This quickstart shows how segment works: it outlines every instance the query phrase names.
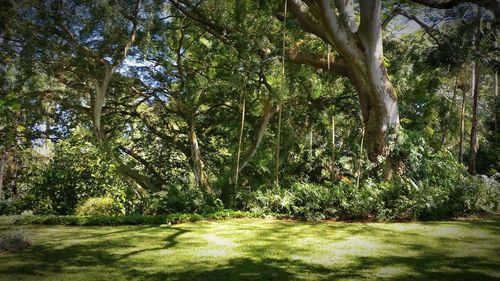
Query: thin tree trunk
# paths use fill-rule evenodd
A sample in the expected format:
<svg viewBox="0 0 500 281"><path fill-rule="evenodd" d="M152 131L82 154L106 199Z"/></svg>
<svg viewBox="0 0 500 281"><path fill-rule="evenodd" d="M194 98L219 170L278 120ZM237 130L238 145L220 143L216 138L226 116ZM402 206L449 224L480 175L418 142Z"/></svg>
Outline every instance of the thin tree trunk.
<svg viewBox="0 0 500 281"><path fill-rule="evenodd" d="M447 114L448 114L444 124L443 133L441 141L440 148L444 146L447 141L448 137L449 127L449 123L451 123L451 120L452 112L455 106L457 93L459 75L458 73L456 76L453 92L452 100Z"/></svg>
<svg viewBox="0 0 500 281"><path fill-rule="evenodd" d="M459 162L462 163L464 162L463 158L464 150L463 145L464 147L465 131L465 113L466 105L467 91L463 90L462 101L461 107L460 122L460 132L459 151Z"/></svg>
<svg viewBox="0 0 500 281"><path fill-rule="evenodd" d="M358 167L356 178L356 190L360 189L359 188L360 179L361 173L361 168L363 152L363 143L365 136L365 130L366 129L362 128L362 134L360 146L357 169Z"/></svg>
<svg viewBox="0 0 500 281"><path fill-rule="evenodd" d="M313 126L312 123L310 127L309 140L309 161L312 161L313 151Z"/></svg>
<svg viewBox="0 0 500 281"><path fill-rule="evenodd" d="M500 112L498 96L498 71L495 70L494 79L494 105L495 119L494 132L494 136L495 146L498 147L500 146L499 133L498 128L499 130L499 118ZM500 169L500 153L497 153L497 170ZM498 48L498 42L494 45ZM499 203L499 209L500 207L500 201ZM498 56L495 58L498 59Z"/></svg>
<svg viewBox="0 0 500 281"><path fill-rule="evenodd" d="M243 95L243 101L241 107L241 119L240 132L238 146L237 159L235 177L235 184L234 188L236 192L238 188L238 183L240 168L240 160L241 152L243 137L244 126L246 105L245 97Z"/></svg>
<svg viewBox="0 0 500 281"><path fill-rule="evenodd" d="M240 165L239 170L240 173L247 166L250 161L256 154L260 146L266 131L269 122L271 118L279 109L271 104L270 100L266 100L263 106L263 110L260 125L255 134L255 138L251 147L245 154L246 155Z"/></svg>
<svg viewBox="0 0 500 281"><path fill-rule="evenodd" d="M286 80L285 73L285 69L286 37L286 24L288 1L286 0L284 2L284 12L283 27L282 50L282 87L279 94L278 130L277 135L276 145L275 166L275 182L278 186L280 183L280 159L281 137L282 116L283 108L283 95L285 88Z"/></svg>
<svg viewBox="0 0 500 281"><path fill-rule="evenodd" d="M474 64L474 70L475 82L473 85L473 98L472 117L472 121L470 137L470 153L468 169L469 173L473 174L476 170L476 157L478 149L478 142L477 138L478 122L477 113L478 109L479 87L479 65L477 61Z"/></svg>
<svg viewBox="0 0 500 281"><path fill-rule="evenodd" d="M3 187L4 179L6 171L6 165L8 153L6 152L4 152L0 160L0 202L4 201L3 200Z"/></svg>
<svg viewBox="0 0 500 281"><path fill-rule="evenodd" d="M479 87L480 82L479 69L479 63L477 59L474 62L474 72L475 80L473 84L473 94L472 121L470 141L470 155L469 159L468 172L472 174L476 173L476 159L478 148L478 141L477 137L478 125L478 119L477 115L478 111ZM476 52L479 51L480 36L481 30L482 20L482 16L483 8L478 5L478 15L477 13L478 23L477 28L474 40L474 45Z"/></svg>
<svg viewBox="0 0 500 281"><path fill-rule="evenodd" d="M332 144L331 163L331 182L333 183L335 180L335 139L335 117L333 113L332 116L332 127L331 136Z"/></svg>

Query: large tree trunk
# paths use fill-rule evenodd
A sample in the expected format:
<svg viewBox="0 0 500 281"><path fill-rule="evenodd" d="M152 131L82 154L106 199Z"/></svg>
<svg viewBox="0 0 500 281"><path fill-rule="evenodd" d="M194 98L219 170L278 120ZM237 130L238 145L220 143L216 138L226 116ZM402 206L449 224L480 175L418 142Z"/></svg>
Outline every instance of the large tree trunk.
<svg viewBox="0 0 500 281"><path fill-rule="evenodd" d="M383 51L380 12L381 8L381 1L360 1L361 23L359 31L362 48L363 59L357 65L349 64L349 76L353 82L359 96L365 129L365 146L370 160L375 162L379 156L387 157L390 152L388 139L391 128L394 132L398 129L399 123L399 113L397 99L387 73L383 60ZM393 170L386 168L391 165L390 159L387 160L385 172L387 177L391 177L390 172Z"/></svg>
<svg viewBox="0 0 500 281"><path fill-rule="evenodd" d="M388 156L390 152L388 139L391 128L395 134L398 128L399 118L397 99L393 91L384 68L378 60L371 61L372 69L364 73L362 72L352 73L351 76L359 97L365 130L365 147L367 151L368 157L371 161L376 162L379 156Z"/></svg>
<svg viewBox="0 0 500 281"><path fill-rule="evenodd" d="M353 14L352 0L335 1L336 12L328 0L302 0L308 10L304 10L302 5L293 0L288 0L290 9L305 31L313 33L335 48L340 56L331 63L320 57L315 58L292 49L293 52L289 52L289 59L295 62L308 64L327 69L348 77L353 84L359 97L365 131L365 146L370 161L378 161L379 156L388 157L384 165L384 173L387 178L391 177L394 166L390 158L389 133L398 131L399 123L399 115L397 99L385 68L383 58L381 11L381 0L359 1L360 13L360 19L359 30L357 30Z"/></svg>

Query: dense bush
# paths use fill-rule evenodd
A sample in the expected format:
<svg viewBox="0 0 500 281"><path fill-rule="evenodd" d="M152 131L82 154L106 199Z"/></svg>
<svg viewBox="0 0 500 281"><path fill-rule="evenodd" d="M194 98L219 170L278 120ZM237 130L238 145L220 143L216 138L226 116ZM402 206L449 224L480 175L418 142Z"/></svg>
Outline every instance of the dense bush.
<svg viewBox="0 0 500 281"><path fill-rule="evenodd" d="M324 186L307 183L299 183L292 185L289 189L280 187L266 188L251 193L247 192L240 193L237 198L239 207L254 212L285 214L295 218L309 220L316 220L328 218L355 219L396 220L421 219L436 219L478 213L498 212L498 207L500 195L498 182L491 180L485 181L479 177L467 177L455 180L446 185L447 179L441 180L440 186L425 180L417 183L408 178L399 177L390 182L375 183L368 181L356 188L354 184L342 182L336 185Z"/></svg>
<svg viewBox="0 0 500 281"><path fill-rule="evenodd" d="M343 179L334 183L326 181L312 183L313 179L308 177L298 178L289 177L281 186L264 185L252 191L245 184L237 194L233 208L258 214L275 214L307 220L318 220L327 218L389 220L437 219L476 213L498 213L500 193L499 178L469 175L462 164L457 162L454 155L447 151L431 151L423 134L402 130L393 146L393 158L396 163L401 163L398 173L388 182L374 168L379 164L363 162L360 185L356 186L353 181ZM38 167L32 178L33 187L24 196L10 197L0 204L0 213L18 213L28 210L35 214L66 215L75 213L80 216L63 217L53 216L43 217L43 223L83 224L137 224L155 220L164 221L165 215L180 213L216 213L224 208L217 194L209 196L195 186L185 185L163 186L159 192L130 196L125 185L109 171L114 168L113 161L101 154L97 148L85 142L85 135L80 138L66 140L59 143L46 171ZM91 165L77 162L80 149L85 149ZM221 191L221 187L215 187L215 191ZM80 217L87 214L94 217ZM109 217L121 215L115 219ZM137 215L151 216L146 218Z"/></svg>
<svg viewBox="0 0 500 281"><path fill-rule="evenodd" d="M77 205L81 204L88 197L111 197L122 203L127 202L128 187L118 176L115 162L104 147L97 147L89 141L92 136L82 128L75 128L70 133L69 138L56 143L49 154L44 165L30 168L27 185L31 186L28 191L20 196L17 203L20 209L31 210L36 214L46 215L51 214L63 215L73 213ZM81 161L84 156L86 161Z"/></svg>
<svg viewBox="0 0 500 281"><path fill-rule="evenodd" d="M177 185L178 186L173 186L164 191L154 193L145 198L146 203L146 207L143 211L144 214L151 215L159 215L183 212L191 213L202 212L215 212L223 209L222 201L216 198L209 197L196 188L184 187Z"/></svg>
<svg viewBox="0 0 500 281"><path fill-rule="evenodd" d="M105 216L114 216L124 214L124 209L122 204L118 202L114 199L109 197L92 197L94 198L89 198L79 205L76 209L76 214L79 215Z"/></svg>

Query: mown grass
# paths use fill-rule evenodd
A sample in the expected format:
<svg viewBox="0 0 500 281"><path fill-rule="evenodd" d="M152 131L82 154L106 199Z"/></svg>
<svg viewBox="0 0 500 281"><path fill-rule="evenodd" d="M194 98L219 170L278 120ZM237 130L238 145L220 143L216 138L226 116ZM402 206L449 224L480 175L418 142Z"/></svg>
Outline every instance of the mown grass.
<svg viewBox="0 0 500 281"><path fill-rule="evenodd" d="M260 219L235 219L155 226L47 226L35 225L22 227L30 232L35 245L21 252L0 254L0 280L235 280L470 280L500 280L500 217L472 221L430 222L404 223L351 223L329 222L310 223ZM15 228L20 226L0 226L0 232Z"/></svg>

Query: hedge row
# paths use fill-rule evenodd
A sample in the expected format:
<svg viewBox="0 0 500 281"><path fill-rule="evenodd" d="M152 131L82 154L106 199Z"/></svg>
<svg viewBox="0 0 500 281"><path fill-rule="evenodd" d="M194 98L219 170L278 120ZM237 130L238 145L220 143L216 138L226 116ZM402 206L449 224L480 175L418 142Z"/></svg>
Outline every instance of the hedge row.
<svg viewBox="0 0 500 281"><path fill-rule="evenodd" d="M236 218L261 218L265 215L261 213L246 212L226 210L218 212L205 214L188 214L178 213L166 215L147 216L141 215L106 216L78 216L74 215L64 216L57 216L53 215L49 216L23 215L0 216L0 225L27 225L31 224L50 225L62 225L85 226L108 226L131 225L150 225L173 224L198 221L202 220Z"/></svg>

